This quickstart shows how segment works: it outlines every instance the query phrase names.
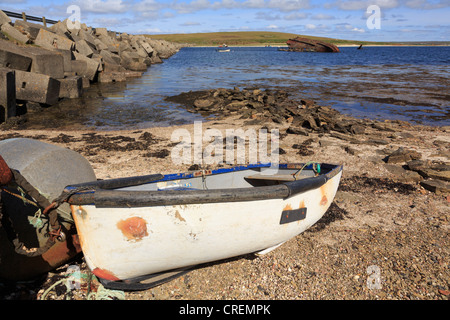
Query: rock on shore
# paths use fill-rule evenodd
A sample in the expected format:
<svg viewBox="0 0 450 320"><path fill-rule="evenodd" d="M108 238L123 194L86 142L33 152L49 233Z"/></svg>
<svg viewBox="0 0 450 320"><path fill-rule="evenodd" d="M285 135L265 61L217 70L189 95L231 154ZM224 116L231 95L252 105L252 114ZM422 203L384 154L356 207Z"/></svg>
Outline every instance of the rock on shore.
<svg viewBox="0 0 450 320"><path fill-rule="evenodd" d="M396 149L392 149L393 144L404 139L414 139L413 135L404 132L404 128L412 128L408 122L400 121L387 121L383 122L359 119L347 116L328 106L317 105L313 100L292 100L286 92L281 90L262 90L258 88L236 88L230 89L223 88L201 91L192 91L166 98L169 101L179 103L189 111L201 114L206 117L214 117L214 119L225 119L234 116L244 120L244 125L288 125L281 135L309 136L313 133L322 135L327 134L330 138L337 139L349 144L345 148L346 153L354 155L359 152L352 146L365 145L370 145L384 148L378 151L384 155L383 162L384 169L390 173L396 180L407 183L413 182L421 184L423 188L438 194L445 194L450 192L450 163L443 160L423 160L422 154L415 150L401 146ZM314 150L311 146L314 140L310 138L300 143L292 146L301 156L314 155ZM449 151L450 142L436 140L435 145ZM326 139L321 139L319 143L320 147L325 147L334 144ZM449 154L443 151L442 157L449 159ZM387 133L387 137L382 136Z"/></svg>
<svg viewBox="0 0 450 320"><path fill-rule="evenodd" d="M12 23L10 18L0 10L0 90L1 94L0 105L5 111L0 113L0 124L4 121L26 113L27 103L37 103L48 106L54 104L64 98L76 98L81 96L84 88L95 82L112 82L125 81L129 78L139 76L153 64L162 62L180 50L181 45L162 40L154 40L142 35L133 35L125 33L117 34L104 28L93 28L81 23L79 28L72 28L72 23L67 19L48 27L39 24L18 20Z"/></svg>

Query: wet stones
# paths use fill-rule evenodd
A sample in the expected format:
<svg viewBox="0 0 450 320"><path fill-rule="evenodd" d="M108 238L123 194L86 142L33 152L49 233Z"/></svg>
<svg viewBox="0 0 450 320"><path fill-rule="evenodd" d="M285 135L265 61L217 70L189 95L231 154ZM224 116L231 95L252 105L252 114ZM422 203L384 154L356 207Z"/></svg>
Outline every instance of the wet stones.
<svg viewBox="0 0 450 320"><path fill-rule="evenodd" d="M396 180L402 182L408 183L415 182L419 182L424 179L416 172L407 170L400 166L393 165L389 164L385 164L385 169L395 176Z"/></svg>
<svg viewBox="0 0 450 320"><path fill-rule="evenodd" d="M444 194L449 194L450 192L450 184L440 180L426 180L428 181L423 181L420 183L422 187L439 195Z"/></svg>
<svg viewBox="0 0 450 320"><path fill-rule="evenodd" d="M417 160L421 158L422 156L421 154L413 150L409 150L402 147L400 147L400 148L393 152L393 153L386 157L385 161L388 163L392 164L405 163L412 160Z"/></svg>
<svg viewBox="0 0 450 320"><path fill-rule="evenodd" d="M386 163L385 168L394 175L401 181L420 181L420 184L427 190L440 194L447 193L449 189L448 183L450 180L450 164L443 162L434 162L427 160L421 160L422 155L416 151L403 148L399 148L384 159ZM403 166L399 166L394 164L403 164Z"/></svg>

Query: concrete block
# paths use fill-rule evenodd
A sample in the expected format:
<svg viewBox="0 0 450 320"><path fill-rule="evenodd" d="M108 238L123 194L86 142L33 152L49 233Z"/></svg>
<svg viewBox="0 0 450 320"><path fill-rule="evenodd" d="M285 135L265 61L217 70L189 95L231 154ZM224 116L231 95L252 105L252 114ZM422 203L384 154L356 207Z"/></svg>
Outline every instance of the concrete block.
<svg viewBox="0 0 450 320"><path fill-rule="evenodd" d="M108 46L114 45L115 43L110 37L101 35L99 37L98 35L98 40L99 40L103 43Z"/></svg>
<svg viewBox="0 0 450 320"><path fill-rule="evenodd" d="M102 40L96 39L93 41L96 43L94 43L96 47L97 50L99 51L103 50L107 50L108 48L108 46L101 41Z"/></svg>
<svg viewBox="0 0 450 320"><path fill-rule="evenodd" d="M25 54L24 50L21 50L20 47L9 41L0 39L0 67L3 67L25 71L29 71L31 67L32 60L29 56Z"/></svg>
<svg viewBox="0 0 450 320"><path fill-rule="evenodd" d="M125 77L129 78L140 77L142 76L142 72L134 71L130 71L128 70L124 72Z"/></svg>
<svg viewBox="0 0 450 320"><path fill-rule="evenodd" d="M63 22L62 21L58 21L57 23L49 27L50 31L56 33L58 30L63 33L68 31L67 26L63 24Z"/></svg>
<svg viewBox="0 0 450 320"><path fill-rule="evenodd" d="M67 19L63 21L59 21L55 24L50 27L49 28L50 31L59 35L64 36L70 35L70 32L67 26Z"/></svg>
<svg viewBox="0 0 450 320"><path fill-rule="evenodd" d="M91 58L94 53L94 52L87 42L84 40L80 40L75 43L75 47L77 52L87 57Z"/></svg>
<svg viewBox="0 0 450 320"><path fill-rule="evenodd" d="M149 66L153 63L152 62L151 58L147 56L146 58L142 58L142 62L148 66Z"/></svg>
<svg viewBox="0 0 450 320"><path fill-rule="evenodd" d="M87 67L87 63L86 61L78 60L72 60L70 61L71 67L71 71L74 75L78 75L82 76L86 74Z"/></svg>
<svg viewBox="0 0 450 320"><path fill-rule="evenodd" d="M146 71L148 66L143 62L126 59L122 59L121 61L121 65L125 68L129 70L136 71Z"/></svg>
<svg viewBox="0 0 450 320"><path fill-rule="evenodd" d="M105 60L103 67L103 71L106 72L125 72L126 70L124 67L119 64L107 62Z"/></svg>
<svg viewBox="0 0 450 320"><path fill-rule="evenodd" d="M82 84L83 88L89 88L90 86L90 80L88 78L84 77L82 77Z"/></svg>
<svg viewBox="0 0 450 320"><path fill-rule="evenodd" d="M57 53L56 52L33 46L19 46L9 41L0 40L0 66L19 70L45 74L53 78L64 78L64 59L61 54Z"/></svg>
<svg viewBox="0 0 450 320"><path fill-rule="evenodd" d="M131 52L125 51L127 52L122 52L120 55L121 58L127 60L138 62L140 61L141 57L137 52Z"/></svg>
<svg viewBox="0 0 450 320"><path fill-rule="evenodd" d="M98 82L103 83L121 82L126 80L127 79L124 73L120 72L100 72L98 75Z"/></svg>
<svg viewBox="0 0 450 320"><path fill-rule="evenodd" d="M92 54L94 55L90 58L93 60L97 61L99 63L98 72L104 71L103 70L103 58L98 54Z"/></svg>
<svg viewBox="0 0 450 320"><path fill-rule="evenodd" d="M5 122L8 118L13 117L17 115L16 99L15 76L15 71L10 69L4 68L0 68L0 123Z"/></svg>
<svg viewBox="0 0 450 320"><path fill-rule="evenodd" d="M73 23L76 21L75 20L71 20L67 18L63 21L63 22L68 30L72 37L78 37L80 33L81 28L81 24L80 22L77 26L77 23Z"/></svg>
<svg viewBox="0 0 450 320"><path fill-rule="evenodd" d="M1 10L0 11L0 25L7 23L11 23L11 19Z"/></svg>
<svg viewBox="0 0 450 320"><path fill-rule="evenodd" d="M53 51L37 47L27 46L26 51L27 55L32 58L32 62L30 72L44 74L56 79L64 78L64 55L58 50Z"/></svg>
<svg viewBox="0 0 450 320"><path fill-rule="evenodd" d="M98 71L99 67L99 62L95 60L89 58L77 52L73 52L74 54L75 59L78 60L85 61L86 63L86 69L84 74L82 75L86 76L91 82L94 79Z"/></svg>
<svg viewBox="0 0 450 320"><path fill-rule="evenodd" d="M62 79L60 79L60 88L59 97L62 98L78 98L82 96L83 88L83 84L82 77L80 76L72 76Z"/></svg>
<svg viewBox="0 0 450 320"><path fill-rule="evenodd" d="M0 30L4 33L11 39L13 39L22 43L27 43L31 40L26 35L22 34L19 30L15 28L11 25L8 23L6 23L1 25Z"/></svg>
<svg viewBox="0 0 450 320"><path fill-rule="evenodd" d="M31 101L49 105L55 104L59 100L60 83L59 81L50 77L46 75L35 73L16 70L16 77L15 81L16 87L16 99L19 100Z"/></svg>
<svg viewBox="0 0 450 320"><path fill-rule="evenodd" d="M86 41L91 47L95 47L95 37L90 33L84 29L80 29L80 31L78 35L79 38Z"/></svg>
<svg viewBox="0 0 450 320"><path fill-rule="evenodd" d="M133 51L133 50L129 42L127 41L123 41L119 43L119 54L121 54L123 52L129 51Z"/></svg>
<svg viewBox="0 0 450 320"><path fill-rule="evenodd" d="M119 54L120 50L119 49L119 44L114 44L112 45L108 45L108 51L110 51L110 52L115 54Z"/></svg>
<svg viewBox="0 0 450 320"><path fill-rule="evenodd" d="M101 35L106 37L110 37L108 35L108 32L106 28L95 28L95 33L97 36L101 36Z"/></svg>
<svg viewBox="0 0 450 320"><path fill-rule="evenodd" d="M41 28L50 32L51 30L43 25L17 19L14 23L14 27L22 31L22 30L28 33L33 41L37 36Z"/></svg>
<svg viewBox="0 0 450 320"><path fill-rule="evenodd" d="M149 57L149 56L146 50L145 50L140 46L139 45L136 49L136 52L140 57L145 58Z"/></svg>
<svg viewBox="0 0 450 320"><path fill-rule="evenodd" d="M67 72L71 72L72 70L72 65L71 61L75 59L74 58L72 51L68 50L60 49L55 50L60 53L62 55L63 59L63 68L65 73Z"/></svg>
<svg viewBox="0 0 450 320"><path fill-rule="evenodd" d="M107 50L101 50L99 54L103 59L103 61L112 64L120 64L120 57L117 55L112 53Z"/></svg>
<svg viewBox="0 0 450 320"><path fill-rule="evenodd" d="M121 60L120 56L117 54L115 54L111 53L111 57L116 64L120 64Z"/></svg>
<svg viewBox="0 0 450 320"><path fill-rule="evenodd" d="M50 77L57 78L63 78L64 68L64 63L62 55L56 52L33 46L19 46L9 41L0 40L0 66L7 67L13 69L38 73L49 75Z"/></svg>
<svg viewBox="0 0 450 320"><path fill-rule="evenodd" d="M152 55L154 50L151 45L144 40L139 40L137 41L140 46L147 52L148 56L150 56Z"/></svg>
<svg viewBox="0 0 450 320"><path fill-rule="evenodd" d="M163 63L162 59L160 58L158 54L154 54L153 52L153 54L150 58L152 64L156 64Z"/></svg>
<svg viewBox="0 0 450 320"><path fill-rule="evenodd" d="M124 32L120 34L122 41L124 40L128 40L130 39L130 35L128 33Z"/></svg>
<svg viewBox="0 0 450 320"><path fill-rule="evenodd" d="M71 50L74 51L75 43L66 37L41 29L38 34L35 40L35 44L50 50L59 49Z"/></svg>

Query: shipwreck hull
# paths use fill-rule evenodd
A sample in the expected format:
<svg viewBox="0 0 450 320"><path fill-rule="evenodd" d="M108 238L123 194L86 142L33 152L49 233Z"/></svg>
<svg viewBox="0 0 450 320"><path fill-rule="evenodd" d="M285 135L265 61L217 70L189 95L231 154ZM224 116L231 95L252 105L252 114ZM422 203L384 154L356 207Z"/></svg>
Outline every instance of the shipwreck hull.
<svg viewBox="0 0 450 320"><path fill-rule="evenodd" d="M298 38L290 39L287 42L289 49L288 51L309 52L340 52L339 48L333 44L321 41L314 40L306 38L296 37Z"/></svg>

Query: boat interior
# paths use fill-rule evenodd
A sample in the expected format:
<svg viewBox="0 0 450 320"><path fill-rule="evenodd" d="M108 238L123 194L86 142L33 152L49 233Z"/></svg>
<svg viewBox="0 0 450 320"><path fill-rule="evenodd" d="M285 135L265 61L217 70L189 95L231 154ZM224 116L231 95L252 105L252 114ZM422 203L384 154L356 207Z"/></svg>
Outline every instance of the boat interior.
<svg viewBox="0 0 450 320"><path fill-rule="evenodd" d="M303 165L284 167L281 166L277 167L263 166L259 166L246 166L229 168L225 168L214 170L203 170L180 174L172 174L164 175L163 178L150 183L121 188L119 190L138 191L186 190L203 190L235 188L245 188L276 185L285 182L293 181L318 176L317 167L312 165L308 166Z"/></svg>

